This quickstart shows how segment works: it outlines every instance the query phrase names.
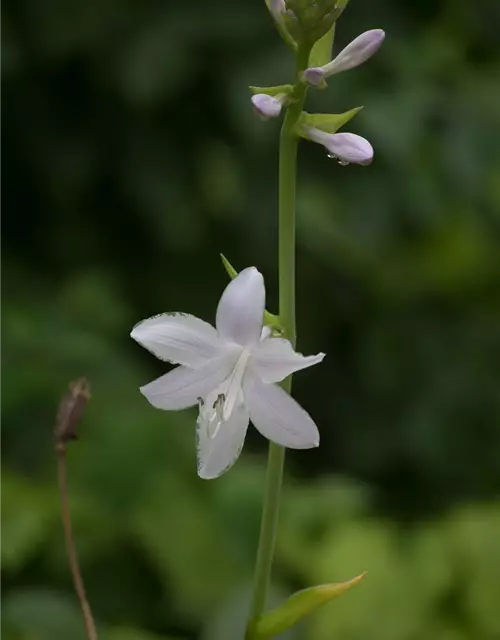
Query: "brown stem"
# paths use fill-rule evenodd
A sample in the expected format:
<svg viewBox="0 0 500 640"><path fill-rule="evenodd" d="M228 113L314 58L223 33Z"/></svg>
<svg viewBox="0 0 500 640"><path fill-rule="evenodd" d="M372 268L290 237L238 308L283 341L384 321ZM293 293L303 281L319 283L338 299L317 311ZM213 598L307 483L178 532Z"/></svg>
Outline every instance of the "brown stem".
<svg viewBox="0 0 500 640"><path fill-rule="evenodd" d="M58 478L61 506L61 513L64 529L65 545L68 562L73 579L75 589L82 611L88 640L98 640L97 634L90 606L86 594L83 580L81 575L73 536L69 503L69 498L67 478L66 451L66 445L63 441L56 444L56 450L58 465Z"/></svg>

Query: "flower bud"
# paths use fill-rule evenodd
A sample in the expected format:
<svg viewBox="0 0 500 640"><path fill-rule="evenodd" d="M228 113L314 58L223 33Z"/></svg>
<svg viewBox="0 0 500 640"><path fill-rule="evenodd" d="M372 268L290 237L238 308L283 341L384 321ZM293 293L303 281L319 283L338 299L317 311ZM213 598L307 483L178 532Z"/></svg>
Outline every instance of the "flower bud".
<svg viewBox="0 0 500 640"><path fill-rule="evenodd" d="M337 133L333 134L314 128L307 128L304 132L308 139L312 141L323 145L327 150L329 155L337 159L340 164L353 164L367 165L371 163L374 153L372 146L367 140L358 135L350 133Z"/></svg>
<svg viewBox="0 0 500 640"><path fill-rule="evenodd" d="M54 432L57 443L64 445L71 440L77 440L77 429L80 422L86 405L90 397L90 387L88 382L85 378L81 378L70 383L68 391L61 400L59 408Z"/></svg>
<svg viewBox="0 0 500 640"><path fill-rule="evenodd" d="M279 32L284 40L291 48L295 50L297 46L285 23L285 19L287 11L285 0L266 0L266 4Z"/></svg>
<svg viewBox="0 0 500 640"><path fill-rule="evenodd" d="M279 116L281 112L283 104L283 100L287 97L283 94L275 96L271 96L266 94L256 94L250 97L255 111L261 118L265 120Z"/></svg>
<svg viewBox="0 0 500 640"><path fill-rule="evenodd" d="M286 10L285 0L269 0L268 3L269 10L273 17L277 21L281 21Z"/></svg>
<svg viewBox="0 0 500 640"><path fill-rule="evenodd" d="M366 32L357 37L338 54L334 60L321 67L312 67L305 70L303 74L304 81L313 86L322 86L324 79L332 75L358 66L374 55L381 45L385 37L385 32L380 29L375 29Z"/></svg>
<svg viewBox="0 0 500 640"><path fill-rule="evenodd" d="M293 38L298 44L306 44L311 46L323 37L332 27L347 5L349 0L285 0L286 11L283 17L286 28Z"/></svg>

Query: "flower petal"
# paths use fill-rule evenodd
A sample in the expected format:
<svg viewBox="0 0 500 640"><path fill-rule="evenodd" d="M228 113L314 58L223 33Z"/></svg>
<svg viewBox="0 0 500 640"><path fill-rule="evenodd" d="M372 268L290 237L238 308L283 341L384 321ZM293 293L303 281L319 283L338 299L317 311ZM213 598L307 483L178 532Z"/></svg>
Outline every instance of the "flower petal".
<svg viewBox="0 0 500 640"><path fill-rule="evenodd" d="M197 404L199 398L203 398L220 384L233 370L237 356L232 353L212 361L200 368L194 369L183 366L178 367L139 389L154 407L166 410L180 410Z"/></svg>
<svg viewBox="0 0 500 640"><path fill-rule="evenodd" d="M279 386L272 384L266 384L253 377L247 378L244 388L245 400L250 412L250 418L255 427L268 439L286 447L298 449L305 449L319 446L319 433L315 423L306 411L288 394Z"/></svg>
<svg viewBox="0 0 500 640"><path fill-rule="evenodd" d="M225 345L220 339L214 327L195 316L179 313L165 313L147 319L137 324L131 332L131 337L161 360L194 368L202 366L210 360L223 354Z"/></svg>
<svg viewBox="0 0 500 640"><path fill-rule="evenodd" d="M197 445L198 475L204 479L212 479L221 475L231 467L240 455L244 443L249 421L249 414L247 408L241 404L233 410L229 420L222 423L217 431L211 437L207 424L198 418L197 425Z"/></svg>
<svg viewBox="0 0 500 640"><path fill-rule="evenodd" d="M261 341L258 346L252 350L252 359L251 361L252 369L259 378L265 383L270 383L279 382L294 372L314 365L322 361L326 354L322 353L306 357L299 353L295 352L291 344L288 340L280 338L268 338Z"/></svg>
<svg viewBox="0 0 500 640"><path fill-rule="evenodd" d="M250 267L241 271L228 285L221 296L216 315L216 324L220 337L225 340L230 340L242 345L253 344L259 340L262 327L265 302L265 290L263 277L255 267Z"/></svg>

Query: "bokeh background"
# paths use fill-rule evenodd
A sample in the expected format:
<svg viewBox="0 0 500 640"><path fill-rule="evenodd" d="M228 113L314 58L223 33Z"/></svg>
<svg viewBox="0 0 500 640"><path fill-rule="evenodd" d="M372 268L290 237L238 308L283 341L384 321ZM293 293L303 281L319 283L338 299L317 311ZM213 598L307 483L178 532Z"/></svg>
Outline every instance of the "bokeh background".
<svg viewBox="0 0 500 640"><path fill-rule="evenodd" d="M238 640L247 603L260 516L267 443L252 429L237 467L216 481L206 482L195 476L194 412L164 413L149 407L137 387L164 372L166 367L129 339L130 328L140 319L168 310L186 311L212 321L219 295L228 280L217 255L222 250L238 269L254 263L266 276L269 310L276 311L277 122L260 122L250 110L248 85L280 84L291 79L292 57L274 30L263 0L173 2L162 0L5 0L3 4L3 428L2 513L3 637L7 640L80 640L84 634L64 556L51 433L58 401L71 379L88 375L93 391L79 442L70 448L69 475L76 539L89 595L103 640ZM336 50L367 28L385 28L388 38L378 55L362 67L336 77L325 92L311 93L307 109L337 112L362 104L366 107L348 128L372 140L377 156L371 168L337 166L318 145L302 143L299 162L297 280L299 347L302 352L327 351L324 364L296 375L294 393L319 423L323 441L319 450L289 453L273 587L277 602L296 588L370 572L362 586L318 612L289 638L309 640L498 640L500 634L500 59L498 47L500 8L497 0L423 0L419 2L353 0L338 24Z"/></svg>

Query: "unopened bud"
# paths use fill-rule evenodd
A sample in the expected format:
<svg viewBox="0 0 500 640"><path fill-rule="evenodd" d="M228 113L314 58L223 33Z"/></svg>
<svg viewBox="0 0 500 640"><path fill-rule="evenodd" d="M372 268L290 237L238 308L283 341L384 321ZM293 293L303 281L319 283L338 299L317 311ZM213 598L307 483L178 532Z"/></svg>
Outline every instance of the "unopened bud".
<svg viewBox="0 0 500 640"><path fill-rule="evenodd" d="M284 22L287 29L297 43L312 46L326 34L331 29L342 13L348 3L348 0L285 0L286 12L283 17Z"/></svg>
<svg viewBox="0 0 500 640"><path fill-rule="evenodd" d="M68 392L62 398L59 406L54 433L56 440L59 444L65 444L69 441L74 440L78 438L77 429L83 414L86 405L91 396L89 382L84 378L80 378L70 383Z"/></svg>
<svg viewBox="0 0 500 640"><path fill-rule="evenodd" d="M285 0L269 0L268 3L269 10L276 21L281 21L284 14L286 10Z"/></svg>
<svg viewBox="0 0 500 640"><path fill-rule="evenodd" d="M252 104L256 113L264 120L277 117L280 115L283 105L284 95L272 96L265 94L256 94L251 97Z"/></svg>
<svg viewBox="0 0 500 640"><path fill-rule="evenodd" d="M307 138L312 141L321 144L327 149L329 156L337 159L340 164L353 164L367 165L372 162L374 153L373 148L369 142L361 136L350 133L335 133L333 134L313 128L307 128L304 132Z"/></svg>
<svg viewBox="0 0 500 640"><path fill-rule="evenodd" d="M359 66L376 53L385 38L385 32L380 29L375 29L366 32L357 37L346 47L329 63L321 67L312 67L305 70L303 74L304 81L313 86L323 86L325 79L334 74Z"/></svg>

